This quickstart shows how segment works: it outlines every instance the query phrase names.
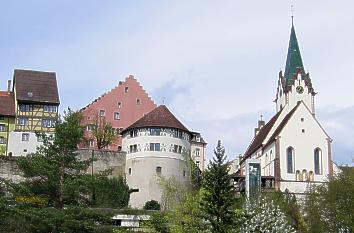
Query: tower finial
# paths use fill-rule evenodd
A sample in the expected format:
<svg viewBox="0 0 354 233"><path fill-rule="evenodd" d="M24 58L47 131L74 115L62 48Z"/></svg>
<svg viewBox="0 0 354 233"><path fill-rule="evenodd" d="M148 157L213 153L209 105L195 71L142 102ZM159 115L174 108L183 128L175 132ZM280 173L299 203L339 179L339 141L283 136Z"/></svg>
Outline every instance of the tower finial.
<svg viewBox="0 0 354 233"><path fill-rule="evenodd" d="M291 16L292 24L293 26L294 12L294 6L295 5L291 4Z"/></svg>

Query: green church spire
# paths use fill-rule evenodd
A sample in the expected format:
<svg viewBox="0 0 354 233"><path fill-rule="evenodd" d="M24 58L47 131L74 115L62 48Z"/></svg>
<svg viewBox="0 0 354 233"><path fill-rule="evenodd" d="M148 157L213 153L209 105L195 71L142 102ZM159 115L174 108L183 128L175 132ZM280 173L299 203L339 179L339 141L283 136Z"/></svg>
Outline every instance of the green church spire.
<svg viewBox="0 0 354 233"><path fill-rule="evenodd" d="M293 23L292 22L292 26L291 31L289 44L287 58L286 63L284 77L287 84L289 81L296 72L296 68L301 68L303 74L305 73L303 64L297 39Z"/></svg>

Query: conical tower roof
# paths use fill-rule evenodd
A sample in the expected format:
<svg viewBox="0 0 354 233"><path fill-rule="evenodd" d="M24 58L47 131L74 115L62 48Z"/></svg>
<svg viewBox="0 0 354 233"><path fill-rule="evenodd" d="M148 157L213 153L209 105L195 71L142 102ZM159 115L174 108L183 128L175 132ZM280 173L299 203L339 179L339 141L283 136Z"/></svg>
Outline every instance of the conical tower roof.
<svg viewBox="0 0 354 233"><path fill-rule="evenodd" d="M305 72L298 43L293 22L292 25L291 31L289 44L287 58L286 63L284 76L286 83L287 84L292 77L296 72L296 68L300 68L303 74L305 74Z"/></svg>
<svg viewBox="0 0 354 233"><path fill-rule="evenodd" d="M122 133L132 129L150 127L155 127L170 128L182 130L186 132L189 132L189 130L173 115L165 105L161 105L156 108L150 112L145 115L141 118L125 129Z"/></svg>

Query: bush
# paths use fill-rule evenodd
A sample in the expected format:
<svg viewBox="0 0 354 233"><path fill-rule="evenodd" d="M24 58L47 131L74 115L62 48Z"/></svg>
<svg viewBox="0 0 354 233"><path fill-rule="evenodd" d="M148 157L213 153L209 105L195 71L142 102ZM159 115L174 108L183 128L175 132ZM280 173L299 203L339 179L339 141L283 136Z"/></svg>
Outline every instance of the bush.
<svg viewBox="0 0 354 233"><path fill-rule="evenodd" d="M147 201L144 206L143 208L146 210L160 210L160 204L155 200L149 200L151 201Z"/></svg>

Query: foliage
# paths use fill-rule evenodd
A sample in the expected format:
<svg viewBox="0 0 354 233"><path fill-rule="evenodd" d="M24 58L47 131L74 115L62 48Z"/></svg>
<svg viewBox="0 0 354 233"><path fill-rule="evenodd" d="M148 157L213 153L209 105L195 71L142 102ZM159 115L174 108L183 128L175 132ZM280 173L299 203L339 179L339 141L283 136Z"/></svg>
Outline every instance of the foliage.
<svg viewBox="0 0 354 233"><path fill-rule="evenodd" d="M302 215L300 206L297 201L295 195L291 194L287 192L283 193L278 191L278 192L263 193L263 196L267 198L268 200L272 200L276 206L278 206L283 213L285 214L288 221L292 225L295 230L302 232L307 232L307 225Z"/></svg>
<svg viewBox="0 0 354 233"><path fill-rule="evenodd" d="M91 160L79 161L76 156L77 146L83 135L83 129L80 125L81 115L77 112L70 111L64 117L63 121L59 121L55 128L55 135L54 140L49 140L48 136L42 135L44 141L43 146L39 147L37 152L26 157L21 157L17 162L19 169L23 172L24 176L27 180L19 185L17 189L19 195L32 196L40 196L48 200L48 204L61 209L64 207L64 203L70 204L73 201L78 203L85 198L82 194L88 191L85 186L88 177L82 173L88 168Z"/></svg>
<svg viewBox="0 0 354 233"><path fill-rule="evenodd" d="M182 233L186 232L193 233L203 232L207 232L208 227L203 217L203 213L200 207L200 203L202 196L202 190L198 191L194 191L187 194L185 200L181 204L176 206L169 211L168 211L166 215L168 220L170 224L170 228L171 232L176 233Z"/></svg>
<svg viewBox="0 0 354 233"><path fill-rule="evenodd" d="M161 209L164 210L168 210L172 208L176 205L177 205L181 204L184 200L186 195L189 191L188 186L187 187L185 183L182 183L177 180L173 177L167 178L161 177L160 180L160 184L162 188L163 193L162 191Z"/></svg>
<svg viewBox="0 0 354 233"><path fill-rule="evenodd" d="M5 146L1 145L0 146L0 156L3 155L5 155L6 151L6 150Z"/></svg>
<svg viewBox="0 0 354 233"><path fill-rule="evenodd" d="M44 208L22 207L13 207L7 212L7 216L3 220L5 224L0 228L0 232L22 232L20 233L33 232L43 233L52 232L61 232L76 233L107 232L100 229L99 225L109 224L111 222L110 217L95 213L96 212L87 208L77 207L71 207L69 206L62 210L53 208Z"/></svg>
<svg viewBox="0 0 354 233"><path fill-rule="evenodd" d="M317 185L311 189L307 198L306 203L307 221L311 232L317 233L318 232L354 232L354 168L344 168L343 171L330 180L327 184Z"/></svg>
<svg viewBox="0 0 354 233"><path fill-rule="evenodd" d="M222 146L219 140L217 146L214 152L215 156L211 162L208 165L207 169L204 173L202 186L205 192L202 198L201 205L202 209L205 214L205 218L210 222L211 226L211 231L220 233L224 232L228 232L232 227L234 223L234 214L233 210L235 203L235 193L234 188L231 181L231 176L228 174L229 168L226 162L225 150Z"/></svg>
<svg viewBox="0 0 354 233"><path fill-rule="evenodd" d="M166 216L167 215L162 212L157 212L153 214L152 214L149 221L148 225L152 231L152 232L159 233L170 233L171 231L169 230L168 221Z"/></svg>
<svg viewBox="0 0 354 233"><path fill-rule="evenodd" d="M290 225L287 220L285 215L275 203L272 200L260 197L260 198L249 201L246 205L245 212L245 216L246 220L241 227L240 232L246 233L261 232L275 232L290 233L295 231Z"/></svg>
<svg viewBox="0 0 354 233"><path fill-rule="evenodd" d="M151 201L147 201L144 205L143 209L148 210L160 210L161 207L159 203L157 202L159 201L153 200L149 200Z"/></svg>
<svg viewBox="0 0 354 233"><path fill-rule="evenodd" d="M201 188L202 176L201 171L197 165L196 165L191 156L191 152L186 150L183 150L182 155L183 158L186 162L186 167L187 183L187 187L193 190L198 190Z"/></svg>
<svg viewBox="0 0 354 233"><path fill-rule="evenodd" d="M105 175L96 175L94 178L93 190L92 205L98 207L120 208L124 208L128 206L129 199L130 195L128 186L125 179L123 177L113 178L109 178Z"/></svg>
<svg viewBox="0 0 354 233"><path fill-rule="evenodd" d="M105 117L97 115L97 116L95 120L93 132L93 136L96 141L97 147L100 150L112 144L113 141L116 137L116 133L114 128L113 128L111 123L107 121Z"/></svg>

